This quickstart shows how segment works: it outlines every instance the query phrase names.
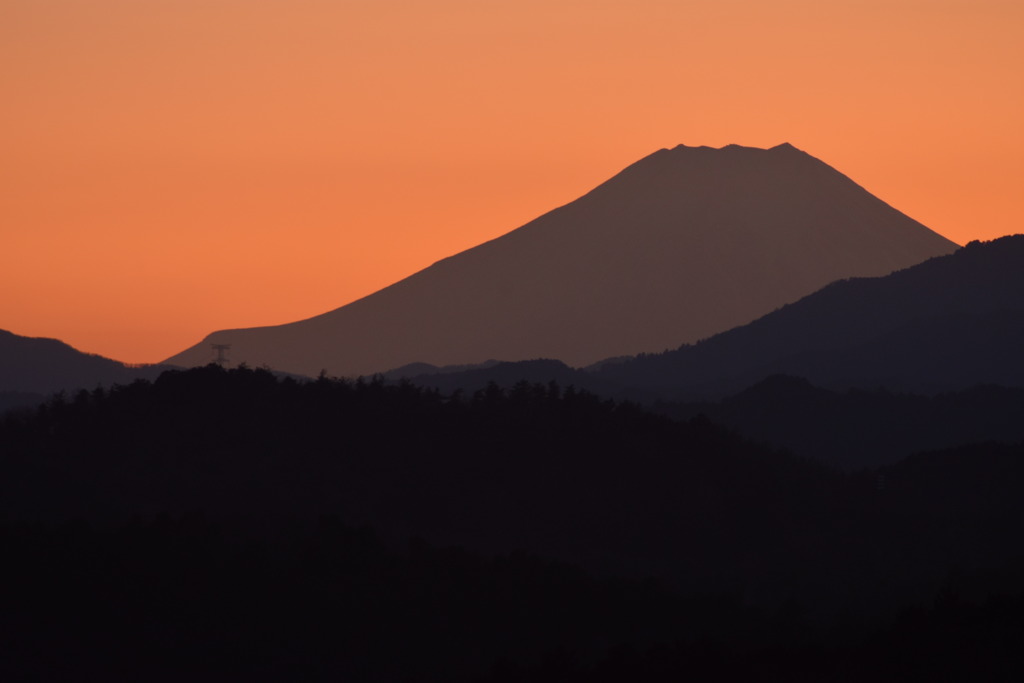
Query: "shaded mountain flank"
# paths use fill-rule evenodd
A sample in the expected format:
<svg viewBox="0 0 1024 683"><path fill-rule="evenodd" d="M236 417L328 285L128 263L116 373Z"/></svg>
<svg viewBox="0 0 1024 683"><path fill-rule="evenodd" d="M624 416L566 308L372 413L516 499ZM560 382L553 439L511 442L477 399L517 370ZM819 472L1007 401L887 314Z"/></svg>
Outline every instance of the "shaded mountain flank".
<svg viewBox="0 0 1024 683"><path fill-rule="evenodd" d="M126 384L138 379L153 379L171 366L163 365L131 366L99 355L84 353L57 339L25 337L0 329L0 409L32 404L46 395L59 391L71 391L81 388L93 389L99 386L109 386L116 383Z"/></svg>
<svg viewBox="0 0 1024 683"><path fill-rule="evenodd" d="M656 411L685 421L700 415L734 430L746 437L784 448L795 454L849 470L890 465L911 454L957 447L967 444L991 441L1009 443L1024 442L1024 389L986 385L930 396L891 392L885 389L852 389L841 392L822 389L801 378L776 375L720 402L657 402L651 407Z"/></svg>
<svg viewBox="0 0 1024 683"><path fill-rule="evenodd" d="M677 347L740 325L843 277L882 275L955 250L956 245L889 206L829 166L786 143L768 150L730 145L720 149L682 146L661 150L637 162L582 197L503 236L446 259L372 295L313 318L279 326L219 331L166 362L183 366L204 365L212 359L212 344L230 344L232 361L314 376L323 371L335 376L365 375L419 362L438 366L479 363L491 357L510 361L553 357L577 367L609 357Z"/></svg>
<svg viewBox="0 0 1024 683"><path fill-rule="evenodd" d="M751 323L676 350L599 365L594 374L603 381L665 397L710 398L731 395L771 375L786 374L804 378L821 387L834 389L883 387L895 391L930 393L961 389L982 384L1024 387L1024 235L1014 235L987 242L973 242L956 252L883 277L841 280Z"/></svg>

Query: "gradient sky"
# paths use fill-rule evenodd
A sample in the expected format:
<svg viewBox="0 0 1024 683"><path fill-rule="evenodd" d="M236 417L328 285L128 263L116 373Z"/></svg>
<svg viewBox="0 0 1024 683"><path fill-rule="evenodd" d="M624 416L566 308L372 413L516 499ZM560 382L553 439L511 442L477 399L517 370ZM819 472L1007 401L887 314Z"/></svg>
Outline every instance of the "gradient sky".
<svg viewBox="0 0 1024 683"><path fill-rule="evenodd" d="M190 346L215 329L290 322L336 308L456 252L497 236L583 193L644 155L675 144L772 146L786 140L840 170L884 200L958 243L1024 231L1024 3L1019 0L574 0L0 0L0 327L21 335L58 337L81 349L131 362L157 361Z"/></svg>

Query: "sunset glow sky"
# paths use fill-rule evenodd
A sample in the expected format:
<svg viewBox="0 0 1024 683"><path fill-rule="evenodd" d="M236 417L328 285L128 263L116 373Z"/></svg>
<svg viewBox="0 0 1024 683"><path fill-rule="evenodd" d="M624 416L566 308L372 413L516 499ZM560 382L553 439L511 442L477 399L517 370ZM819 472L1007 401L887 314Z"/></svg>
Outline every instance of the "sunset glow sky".
<svg viewBox="0 0 1024 683"><path fill-rule="evenodd" d="M841 171L892 205L958 243L1024 231L1024 3L1019 0L486 0L0 0L0 327L20 335L57 337L81 349L131 362L155 362L190 346L215 329L291 322L336 308L570 201L638 159L664 146L739 144L766 147L788 141Z"/></svg>

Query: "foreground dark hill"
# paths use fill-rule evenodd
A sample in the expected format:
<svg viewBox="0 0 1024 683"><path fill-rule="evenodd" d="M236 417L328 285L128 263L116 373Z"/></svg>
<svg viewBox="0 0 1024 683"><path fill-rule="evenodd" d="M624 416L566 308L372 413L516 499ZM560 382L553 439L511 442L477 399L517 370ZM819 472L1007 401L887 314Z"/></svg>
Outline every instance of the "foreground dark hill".
<svg viewBox="0 0 1024 683"><path fill-rule="evenodd" d="M495 387L456 400L404 384L279 381L268 372L209 368L163 374L154 384L140 382L109 392L80 393L68 401L51 403L34 415L0 421L0 518L50 521L85 517L101 524L154 514L202 511L216 519L232 521L303 518L334 512L350 522L372 524L392 539L419 535L436 543L454 543L488 553L525 549L603 573L640 577L654 574L685 590L740 594L756 604L773 604L796 597L820 609L883 607L889 598L876 592L880 579L904 598L938 585L954 556L967 569L986 566L1017 551L1004 535L1021 527L1024 500L1013 494L1024 481L1020 446L1008 447L994 462L1005 474L987 480L991 506L952 519L941 514L944 499L954 494L957 467L965 473L989 461L958 456L946 461L944 480L900 476L900 465L889 469L893 492L903 486L918 501L906 508L904 494L879 497L873 477L850 477L743 440L701 418L682 423L555 386L520 385L505 393ZM913 547L904 547L903 535L929 528ZM934 517L920 517L924 501L935 510Z"/></svg>
<svg viewBox="0 0 1024 683"><path fill-rule="evenodd" d="M1024 530L1024 446L990 443L916 456L876 472L846 476L746 442L702 419L676 422L557 386L526 385L453 398L402 384L277 380L270 372L209 367L51 401L34 413L0 418L0 543L11 580L0 586L0 635L8 645L0 673L12 680L280 680L433 681L922 680L1020 680L1019 647L1024 640L1023 576L1019 540ZM1017 667L1008 679L990 675L1005 665ZM350 526L371 523L381 535Z"/></svg>
<svg viewBox="0 0 1024 683"><path fill-rule="evenodd" d="M232 361L313 376L324 370L339 377L382 372L414 362L442 365L478 363L490 358L513 361L544 357L580 366L612 356L672 348L745 323L842 277L882 275L951 251L957 246L877 199L833 168L787 144L765 150L736 146L663 149L639 161L584 196L497 239L455 255L370 296L311 319L279 326L217 332L166 362L184 366L202 365L212 360L211 344L230 344Z"/></svg>
<svg viewBox="0 0 1024 683"><path fill-rule="evenodd" d="M56 339L23 337L0 329L0 392L9 397L9 402L0 401L0 408L27 402L33 395L41 397L52 392L64 390L69 391L81 388L93 389L98 386L109 386L115 383L127 384L137 379L152 379L170 367L157 365L134 367L97 355L83 353Z"/></svg>
<svg viewBox="0 0 1024 683"><path fill-rule="evenodd" d="M522 385L507 393L493 387L455 401L408 385L388 386L380 382L352 384L323 380L308 384L277 380L270 372L208 368L162 374L153 384L139 382L110 392L84 392L46 406L32 418L16 417L0 426L0 517L55 520L82 516L103 521L143 515L201 510L221 520L337 513L354 523L369 523L396 538L417 534L438 542L462 544L487 551L529 550L601 570L643 576L651 572L683 581L723 579L683 560L689 551L662 546L664 537L690 538L722 562L742 561L735 548L699 530L713 520L737 527L734 533L788 564L780 549L790 542L756 533L737 505L758 502L778 519L792 519L801 503L811 505L836 478L813 467L746 443L705 422L685 424L554 386ZM779 580L765 561L759 583ZM734 480L737 468L747 474Z"/></svg>
<svg viewBox="0 0 1024 683"><path fill-rule="evenodd" d="M948 256L939 257L885 277L842 280L751 323L678 350L603 365L594 372L602 380L669 396L694 397L724 396L741 390L772 374L801 376L824 388L877 388L928 393L988 384L1024 387L1024 235L1015 235L984 243L974 242Z"/></svg>

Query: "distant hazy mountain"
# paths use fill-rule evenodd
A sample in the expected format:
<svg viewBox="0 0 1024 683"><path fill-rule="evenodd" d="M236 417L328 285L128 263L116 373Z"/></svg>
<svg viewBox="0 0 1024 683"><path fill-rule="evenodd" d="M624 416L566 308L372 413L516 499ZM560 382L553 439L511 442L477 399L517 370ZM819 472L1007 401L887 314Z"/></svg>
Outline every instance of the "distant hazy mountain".
<svg viewBox="0 0 1024 683"><path fill-rule="evenodd" d="M212 360L212 344L231 344L231 361L303 374L357 375L383 371L416 362L443 365L479 363L491 357L509 361L555 357L577 367L609 357L672 348L745 323L842 277L882 275L953 250L957 246L877 199L833 168L786 143L768 150L735 146L662 149L634 164L584 196L501 237L444 260L377 293L317 317L285 325L217 332L166 362L185 366L202 365Z"/></svg>
<svg viewBox="0 0 1024 683"><path fill-rule="evenodd" d="M1024 389L986 385L930 396L871 389L851 389L841 392L821 389L800 378L775 375L721 402L658 404L659 411L684 420L700 415L735 430L745 437L783 447L793 453L851 470L892 464L911 454L985 442L1024 443Z"/></svg>
<svg viewBox="0 0 1024 683"><path fill-rule="evenodd" d="M32 395L44 395L63 390L69 391L81 388L93 389L99 385L108 386L115 383L127 384L139 378L152 379L168 367L159 365L134 367L97 355L83 353L56 339L23 337L0 329L0 389L11 401L0 401L0 406L12 407L25 404ZM13 400L19 397L23 398L20 402Z"/></svg>
<svg viewBox="0 0 1024 683"><path fill-rule="evenodd" d="M982 243L974 242L956 252L883 277L843 280L748 324L674 351L601 366L595 373L606 381L684 397L724 396L742 389L767 376L779 373L800 376L826 388L856 387L925 392L959 389L983 384L1024 387L1024 234Z"/></svg>

